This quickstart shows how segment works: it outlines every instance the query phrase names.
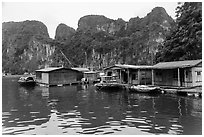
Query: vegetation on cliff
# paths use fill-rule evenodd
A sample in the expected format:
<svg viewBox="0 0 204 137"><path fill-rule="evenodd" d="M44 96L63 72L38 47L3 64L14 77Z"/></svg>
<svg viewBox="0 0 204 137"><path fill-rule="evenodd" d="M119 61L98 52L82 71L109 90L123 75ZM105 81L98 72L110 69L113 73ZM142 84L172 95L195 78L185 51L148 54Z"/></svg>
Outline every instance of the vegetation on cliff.
<svg viewBox="0 0 204 137"><path fill-rule="evenodd" d="M51 42L48 35L47 28L42 22L36 21L26 21L22 22L11 22L3 23L2 26L2 65L3 71L10 72L15 74L18 73L22 73L32 68L32 70L42 63L43 62L38 62L44 58L41 57L37 57L41 59L39 60L37 58L33 58L34 55L39 53L34 52L31 47L40 43L44 43L45 44Z"/></svg>
<svg viewBox="0 0 204 137"><path fill-rule="evenodd" d="M68 50L64 50L69 59L77 65L84 66L92 67L96 69L100 69L116 63L127 64L138 64L136 65L145 64L153 64L155 55L158 48L158 46L162 44L166 36L170 31L174 23L173 19L166 13L165 9L160 7L155 7L146 17L142 18L137 17L135 18L131 18L129 22L125 22L125 21L121 19L115 20L109 19L104 16L95 15L91 15L85 16L80 19L78 24L79 26L74 36L70 40L66 42L64 47Z"/></svg>
<svg viewBox="0 0 204 137"><path fill-rule="evenodd" d="M185 3L177 7L177 17L176 22L167 14L164 8L160 7L155 8L143 18L136 17L131 19L127 22L121 19L113 20L101 15L88 15L79 19L78 26L76 30L64 24L59 24L56 30L55 39L49 38L46 25L38 21L8 22L2 24L2 63L3 71L14 73L32 72L37 69L43 68L47 66L88 67L95 69L101 69L110 65L117 64L152 65L159 61L167 61L191 59L200 59L202 54L202 13L202 7L201 3L193 3Z"/></svg>
<svg viewBox="0 0 204 137"><path fill-rule="evenodd" d="M203 58L202 57L202 3L200 2L187 2L177 7L176 13L177 13L176 25L177 25L175 29L173 29L171 33L166 39L164 43L164 46L162 46L157 54L157 62L164 61L188 60L199 59Z"/></svg>

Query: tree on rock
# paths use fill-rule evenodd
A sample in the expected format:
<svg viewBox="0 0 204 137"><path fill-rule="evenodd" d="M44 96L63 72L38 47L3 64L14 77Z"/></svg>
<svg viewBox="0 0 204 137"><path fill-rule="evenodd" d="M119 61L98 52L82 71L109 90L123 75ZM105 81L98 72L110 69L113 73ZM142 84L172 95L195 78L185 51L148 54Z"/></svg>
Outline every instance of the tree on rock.
<svg viewBox="0 0 204 137"><path fill-rule="evenodd" d="M164 43L164 44L159 51L156 56L156 60L157 62L164 61L169 61L186 60L201 59L202 57L202 3L200 2L186 2L184 3L179 5L176 10L176 14L177 19L176 20L177 26L173 29L171 34L167 37Z"/></svg>

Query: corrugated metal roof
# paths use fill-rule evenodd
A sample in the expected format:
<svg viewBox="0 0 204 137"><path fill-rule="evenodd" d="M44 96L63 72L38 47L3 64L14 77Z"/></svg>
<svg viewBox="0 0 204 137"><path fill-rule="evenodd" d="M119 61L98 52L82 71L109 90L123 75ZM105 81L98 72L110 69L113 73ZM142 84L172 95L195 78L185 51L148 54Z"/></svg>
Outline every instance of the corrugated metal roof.
<svg viewBox="0 0 204 137"><path fill-rule="evenodd" d="M38 72L49 72L61 69L73 70L71 68L57 67L50 67L48 68L47 68L36 70ZM72 71L77 71L75 70L74 70Z"/></svg>
<svg viewBox="0 0 204 137"><path fill-rule="evenodd" d="M48 72L60 69L63 67L48 67L50 68L46 68L37 70L35 71L42 72Z"/></svg>
<svg viewBox="0 0 204 137"><path fill-rule="evenodd" d="M87 68L73 68L71 69L76 70L82 72L86 72L91 71Z"/></svg>
<svg viewBox="0 0 204 137"><path fill-rule="evenodd" d="M198 60L192 60L180 61L166 62L161 62L153 66L154 69L166 69L179 68L183 68L196 66L198 64L202 62L202 59Z"/></svg>
<svg viewBox="0 0 204 137"><path fill-rule="evenodd" d="M86 72L83 73L87 74L92 74L99 73L99 71L90 71Z"/></svg>
<svg viewBox="0 0 204 137"><path fill-rule="evenodd" d="M154 66L142 65L130 65L122 64L124 65L118 64L116 64L113 66L105 68L105 70L108 69L119 69L124 68L129 69L127 68L132 69L150 69Z"/></svg>

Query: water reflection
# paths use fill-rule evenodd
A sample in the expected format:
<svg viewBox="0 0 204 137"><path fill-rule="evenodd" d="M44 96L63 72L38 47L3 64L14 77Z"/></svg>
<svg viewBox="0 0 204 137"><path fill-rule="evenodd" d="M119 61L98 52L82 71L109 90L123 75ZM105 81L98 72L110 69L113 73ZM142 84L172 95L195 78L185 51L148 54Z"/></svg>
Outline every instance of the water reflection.
<svg viewBox="0 0 204 137"><path fill-rule="evenodd" d="M2 100L3 104L2 109L3 134L34 134L38 135L47 134L97 134L95 135L112 134L126 135L133 134L201 134L202 121L202 100L198 99L172 95L156 95L152 96L145 94L141 94L129 93L125 91L117 92L97 92L93 86L80 86L51 87L49 88L36 86L35 88L29 88L21 87L14 82L9 84L10 80L3 80Z"/></svg>

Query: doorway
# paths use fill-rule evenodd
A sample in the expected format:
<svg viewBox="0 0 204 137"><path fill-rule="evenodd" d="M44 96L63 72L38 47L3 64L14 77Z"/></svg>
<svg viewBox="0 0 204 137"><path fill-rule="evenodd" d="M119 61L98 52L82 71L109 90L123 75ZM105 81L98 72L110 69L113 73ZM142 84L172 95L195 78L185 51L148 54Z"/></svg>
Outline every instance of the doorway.
<svg viewBox="0 0 204 137"><path fill-rule="evenodd" d="M181 86L185 86L185 82L184 81L185 77L184 73L184 69L180 69L180 82Z"/></svg>

